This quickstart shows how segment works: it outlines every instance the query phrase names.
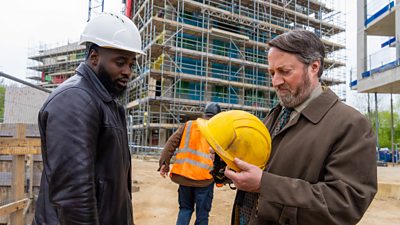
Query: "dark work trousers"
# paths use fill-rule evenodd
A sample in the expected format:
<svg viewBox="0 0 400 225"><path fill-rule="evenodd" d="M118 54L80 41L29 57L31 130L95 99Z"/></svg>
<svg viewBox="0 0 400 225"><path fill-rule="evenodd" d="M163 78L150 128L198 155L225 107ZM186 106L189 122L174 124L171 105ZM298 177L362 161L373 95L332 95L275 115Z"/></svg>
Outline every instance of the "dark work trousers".
<svg viewBox="0 0 400 225"><path fill-rule="evenodd" d="M210 213L212 203L213 195L214 183L213 183L206 187L192 187L181 185L179 185L178 194L179 194L178 198L179 204L179 212L177 221L176 225L189 225L190 220L195 206L196 212L196 218L195 225L208 225L209 211Z"/></svg>

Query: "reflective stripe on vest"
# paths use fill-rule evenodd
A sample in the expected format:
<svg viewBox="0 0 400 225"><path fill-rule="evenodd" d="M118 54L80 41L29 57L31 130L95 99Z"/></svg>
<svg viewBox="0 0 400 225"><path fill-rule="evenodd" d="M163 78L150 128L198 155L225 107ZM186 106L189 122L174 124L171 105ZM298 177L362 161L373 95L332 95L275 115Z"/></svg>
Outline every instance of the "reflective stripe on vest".
<svg viewBox="0 0 400 225"><path fill-rule="evenodd" d="M210 157L209 146L205 139L202 137L197 125L197 121L190 121L186 124L180 146L175 157L175 161L171 170L171 174L177 174L189 178L193 180L203 180L212 179L210 172L213 167L213 163Z"/></svg>
<svg viewBox="0 0 400 225"><path fill-rule="evenodd" d="M175 163L180 164L186 163L185 162L196 166L207 170L210 171L211 171L213 167L203 163L197 162L197 161L185 158L186 159L175 160Z"/></svg>

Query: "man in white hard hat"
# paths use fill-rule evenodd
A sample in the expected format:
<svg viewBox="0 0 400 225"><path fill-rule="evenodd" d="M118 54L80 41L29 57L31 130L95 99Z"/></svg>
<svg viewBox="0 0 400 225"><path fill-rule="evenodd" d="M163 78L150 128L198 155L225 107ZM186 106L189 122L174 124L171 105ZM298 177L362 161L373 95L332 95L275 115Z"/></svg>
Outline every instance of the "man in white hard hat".
<svg viewBox="0 0 400 225"><path fill-rule="evenodd" d="M67 80L52 93L44 104L39 113L39 128L41 135L43 166L43 170L39 195L36 206L35 216L32 225L76 225L80 224L103 225L134 225L131 198L131 159L129 151L124 108L118 101L117 97L124 93L131 76L131 69L135 62L137 54L144 54L141 49L141 38L138 30L131 20L122 15L104 13L89 21L81 36L80 43L87 45L87 53L85 62L81 63L76 70L76 75Z"/></svg>
<svg viewBox="0 0 400 225"><path fill-rule="evenodd" d="M225 175L232 180L239 191L235 200L232 219L233 225L275 225L279 224L292 225L330 225L339 224L354 225L359 221L372 201L377 189L377 173L375 153L376 138L370 124L362 114L340 101L337 95L328 88L321 85L320 78L323 74L325 51L324 45L314 33L304 30L295 30L280 35L269 42L268 70L280 104L271 110L264 122L272 135L272 148L271 155L264 170L237 159L233 160L242 171L236 173L230 170L225 170Z"/></svg>

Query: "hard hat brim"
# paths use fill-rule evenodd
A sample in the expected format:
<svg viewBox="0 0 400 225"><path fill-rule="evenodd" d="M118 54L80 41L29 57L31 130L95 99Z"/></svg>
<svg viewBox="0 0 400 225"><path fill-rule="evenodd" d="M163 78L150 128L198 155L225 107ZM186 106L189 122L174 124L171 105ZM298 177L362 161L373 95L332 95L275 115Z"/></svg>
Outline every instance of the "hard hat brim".
<svg viewBox="0 0 400 225"><path fill-rule="evenodd" d="M118 46L113 44L107 43L105 41L99 42L98 40L96 44L99 46L99 47L112 49L121 50L122 50L135 53L139 55L143 55L146 56L146 53L141 50L137 50L132 48L128 48L120 46ZM95 41L87 40L85 40L89 38L82 37L81 35L81 39L78 44L80 45L84 45L89 42L91 43L95 43Z"/></svg>
<svg viewBox="0 0 400 225"><path fill-rule="evenodd" d="M208 120L202 119L203 118L198 118L197 120L198 126L202 135L206 139L208 143L221 158L228 166L231 169L236 170L234 171L239 172L242 170L233 162L234 158L223 149L213 137L212 133L210 131L207 126Z"/></svg>

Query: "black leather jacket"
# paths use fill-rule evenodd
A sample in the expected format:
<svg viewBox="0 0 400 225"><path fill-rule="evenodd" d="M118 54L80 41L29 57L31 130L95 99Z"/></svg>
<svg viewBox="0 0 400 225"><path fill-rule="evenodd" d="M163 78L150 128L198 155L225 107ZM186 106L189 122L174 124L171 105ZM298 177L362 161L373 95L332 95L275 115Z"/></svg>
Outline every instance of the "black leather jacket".
<svg viewBox="0 0 400 225"><path fill-rule="evenodd" d="M133 220L131 198L131 160L128 146L125 115L124 109L108 92L100 82L92 69L87 64L83 63L76 70L77 74L66 81L52 93L39 112L39 127L41 136L43 163L43 170L40 189L33 225L133 225Z"/></svg>

